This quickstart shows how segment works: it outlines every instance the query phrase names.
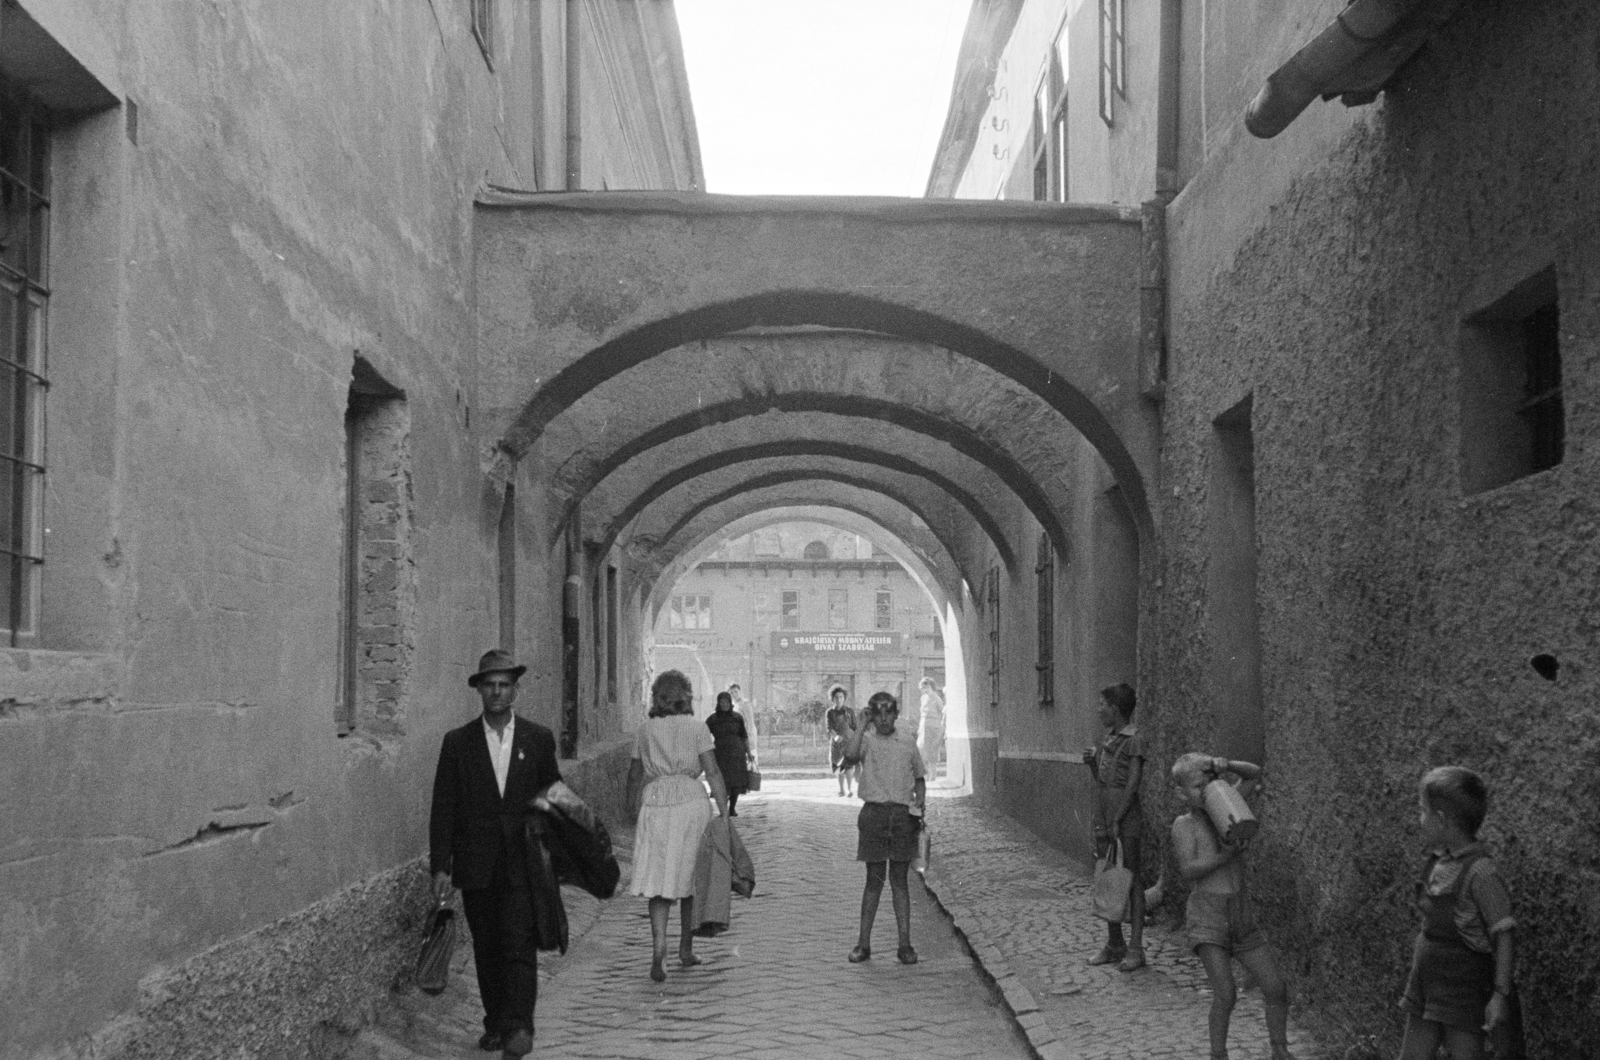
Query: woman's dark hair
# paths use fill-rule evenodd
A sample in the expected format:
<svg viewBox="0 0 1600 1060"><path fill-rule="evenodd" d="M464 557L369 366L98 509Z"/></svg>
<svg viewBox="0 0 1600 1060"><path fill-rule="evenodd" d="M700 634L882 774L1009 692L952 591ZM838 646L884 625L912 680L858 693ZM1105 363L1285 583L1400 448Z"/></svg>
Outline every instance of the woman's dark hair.
<svg viewBox="0 0 1600 1060"><path fill-rule="evenodd" d="M1136 705L1136 694L1133 687L1125 683L1121 683L1101 689L1101 696L1115 708L1120 716L1125 719L1131 719L1135 711Z"/></svg>
<svg viewBox="0 0 1600 1060"><path fill-rule="evenodd" d="M874 692L869 698L867 705L868 713L880 713L886 711L898 713L899 709L898 699L891 693L884 691Z"/></svg>
<svg viewBox="0 0 1600 1060"><path fill-rule="evenodd" d="M1438 811L1471 836L1476 836L1487 813L1488 799L1487 787L1481 776L1472 770L1458 766L1443 766L1431 770L1423 776L1420 786L1422 795L1430 810Z"/></svg>
<svg viewBox="0 0 1600 1060"><path fill-rule="evenodd" d="M652 701L648 716L654 718L678 714L692 714L692 686L684 674L676 670L670 670L658 675L652 686Z"/></svg>
<svg viewBox="0 0 1600 1060"><path fill-rule="evenodd" d="M733 701L731 693L725 691L717 694L715 705L715 709L719 711L723 710L725 703L728 710L733 710Z"/></svg>

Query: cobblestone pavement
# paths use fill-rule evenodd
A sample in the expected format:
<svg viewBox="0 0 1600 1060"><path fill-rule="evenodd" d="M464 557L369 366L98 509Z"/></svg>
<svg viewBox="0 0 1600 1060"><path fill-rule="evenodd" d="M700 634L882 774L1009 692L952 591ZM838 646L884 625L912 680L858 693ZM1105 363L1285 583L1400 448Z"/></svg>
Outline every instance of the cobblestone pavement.
<svg viewBox="0 0 1600 1060"><path fill-rule="evenodd" d="M865 1060L894 1057L1026 1059L1032 1055L1025 1035L921 883L912 879L912 940L921 960L914 967L898 964L892 906L886 889L878 915L872 960L856 966L845 961L856 935L864 868L854 860L858 800L838 798L829 779L774 783L784 791L741 797L736 825L756 864L757 891L751 900L734 899L732 929L716 939L696 939L696 952L706 963L684 971L676 963L677 909L673 914L667 982L658 986L648 979L650 934L644 899L623 895L601 905L567 892L573 927L588 929L563 959L542 955L534 1058ZM434 1000L412 991L397 996L363 1037L355 1055L368 1060L485 1056L474 1049L481 1019L465 941L458 952L449 992Z"/></svg>
<svg viewBox="0 0 1600 1060"><path fill-rule="evenodd" d="M1074 862L1043 843L1009 817L965 799L935 799L928 810L933 852L925 883L950 914L988 974L997 982L1042 1060L1071 1058L1128 1060L1207 1056L1207 1016L1211 996L1203 968L1178 934L1148 924L1144 935L1148 968L1124 974L1112 966L1090 967L1086 962L1105 942L1105 925L1092 914L1089 881ZM1259 990L1241 990L1230 1027L1230 1055L1237 1060L1270 1057ZM1326 1060L1328 1052L1290 1023L1290 1048L1297 1060Z"/></svg>
<svg viewBox="0 0 1600 1060"><path fill-rule="evenodd" d="M737 824L757 866L756 896L734 901L732 930L717 939L695 941L704 965L681 971L669 957L669 979L659 986L648 981L649 931L643 900L624 895L605 903L567 891L574 944L566 956L542 955L535 1057L656 1060L923 1057L1141 1060L1206 1055L1207 990L1203 971L1178 938L1154 927L1145 932L1150 968L1131 974L1085 964L1103 940L1103 926L1089 912L1088 882L1074 864L1003 815L935 789L929 815L934 851L925 886L912 878L913 940L922 961L908 968L895 962L892 909L886 892L879 914L872 961L852 966L844 959L854 939L863 868L854 861L856 799L840 799L830 778L769 780L769 791L742 798ZM481 1013L470 967L470 943L457 950L450 990L434 999L412 990L396 993L350 1054L360 1060L476 1057ZM1236 1060L1268 1056L1259 991L1245 991L1235 1012L1230 1047ZM1291 1045L1298 1060L1328 1060L1328 1053L1291 1027Z"/></svg>

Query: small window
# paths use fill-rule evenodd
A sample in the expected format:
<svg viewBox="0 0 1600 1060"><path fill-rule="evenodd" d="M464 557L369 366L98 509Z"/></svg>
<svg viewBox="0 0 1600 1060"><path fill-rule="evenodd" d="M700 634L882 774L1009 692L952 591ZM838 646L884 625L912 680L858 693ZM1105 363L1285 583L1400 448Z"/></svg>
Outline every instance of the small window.
<svg viewBox="0 0 1600 1060"><path fill-rule="evenodd" d="M831 553L827 544L820 540L814 540L805 546L803 552L803 558L807 560L827 560L831 558Z"/></svg>
<svg viewBox="0 0 1600 1060"><path fill-rule="evenodd" d="M891 590L877 590L875 596L875 630L889 630L893 628L893 595Z"/></svg>
<svg viewBox="0 0 1600 1060"><path fill-rule="evenodd" d="M799 629L799 590L782 590L781 595L781 610L780 615L781 629Z"/></svg>
<svg viewBox="0 0 1600 1060"><path fill-rule="evenodd" d="M669 627L674 630L702 630L712 628L712 611L711 596L707 594L685 594L672 596L669 617Z"/></svg>
<svg viewBox="0 0 1600 1060"><path fill-rule="evenodd" d="M828 589L828 629L833 630L842 630L848 628L848 590L840 588Z"/></svg>
<svg viewBox="0 0 1600 1060"><path fill-rule="evenodd" d="M1462 330L1460 377L1460 470L1463 493L1478 493L1561 464L1564 454L1564 419L1558 286L1553 266L1529 278L1487 308L1468 318Z"/></svg>
<svg viewBox="0 0 1600 1060"><path fill-rule="evenodd" d="M1109 126L1115 123L1115 101L1118 96L1126 98L1126 63L1125 0L1099 0L1099 41L1100 63L1099 80L1100 114L1105 123Z"/></svg>
<svg viewBox="0 0 1600 1060"><path fill-rule="evenodd" d="M471 0L472 32L490 69L494 68L495 33L494 33L496 18L495 0Z"/></svg>
<svg viewBox="0 0 1600 1060"><path fill-rule="evenodd" d="M1038 679L1038 700L1041 707L1053 706L1054 648L1054 581L1055 573L1054 550L1048 534L1041 534L1038 543L1037 583L1038 649L1036 668Z"/></svg>
<svg viewBox="0 0 1600 1060"><path fill-rule="evenodd" d="M767 630L777 628L778 620L777 594L770 590L757 590L752 595L752 611L753 623L756 628Z"/></svg>
<svg viewBox="0 0 1600 1060"><path fill-rule="evenodd" d="M0 245L0 406L0 577L0 620L12 646L37 632L39 573L43 563L44 417L47 380L45 322L49 293L47 269L50 211L49 115L43 108L0 83Z"/></svg>
<svg viewBox="0 0 1600 1060"><path fill-rule="evenodd" d="M1063 26L1047 61L1047 66L1036 93L1032 127L1032 141L1034 148L1033 197L1039 201L1067 201L1067 110L1066 51L1067 29Z"/></svg>

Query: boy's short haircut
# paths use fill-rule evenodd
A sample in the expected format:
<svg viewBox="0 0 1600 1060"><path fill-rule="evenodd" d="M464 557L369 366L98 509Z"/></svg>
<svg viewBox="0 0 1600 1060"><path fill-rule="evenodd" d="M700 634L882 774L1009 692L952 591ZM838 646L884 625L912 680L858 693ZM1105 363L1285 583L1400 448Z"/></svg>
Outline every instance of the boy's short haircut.
<svg viewBox="0 0 1600 1060"><path fill-rule="evenodd" d="M878 712L887 711L898 713L899 705L897 698L891 693L884 691L872 693L868 700L867 707L869 712Z"/></svg>
<svg viewBox="0 0 1600 1060"><path fill-rule="evenodd" d="M1488 799L1487 785L1479 774L1462 766L1442 766L1430 770L1421 780L1420 786L1423 798L1430 809L1441 813L1469 835L1476 836L1487 813Z"/></svg>
<svg viewBox="0 0 1600 1060"><path fill-rule="evenodd" d="M1122 718L1131 718L1136 708L1136 694L1134 688L1124 682L1103 688L1100 695L1116 709Z"/></svg>
<svg viewBox="0 0 1600 1060"><path fill-rule="evenodd" d="M1200 752L1190 752L1184 754L1177 759L1171 770L1171 775L1176 781L1192 776L1206 777L1213 772L1214 757Z"/></svg>

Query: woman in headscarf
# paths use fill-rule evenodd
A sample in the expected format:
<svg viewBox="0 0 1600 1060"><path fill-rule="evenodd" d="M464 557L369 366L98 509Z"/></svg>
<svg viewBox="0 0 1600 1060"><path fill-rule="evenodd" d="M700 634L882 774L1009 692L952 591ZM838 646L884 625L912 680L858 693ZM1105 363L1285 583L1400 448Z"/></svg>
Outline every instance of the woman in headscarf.
<svg viewBox="0 0 1600 1060"><path fill-rule="evenodd" d="M747 791L749 786L748 764L751 758L745 721L735 708L731 694L726 691L717 694L715 709L705 722L714 739L714 753L728 795L728 816L737 816L736 804L739 796Z"/></svg>

